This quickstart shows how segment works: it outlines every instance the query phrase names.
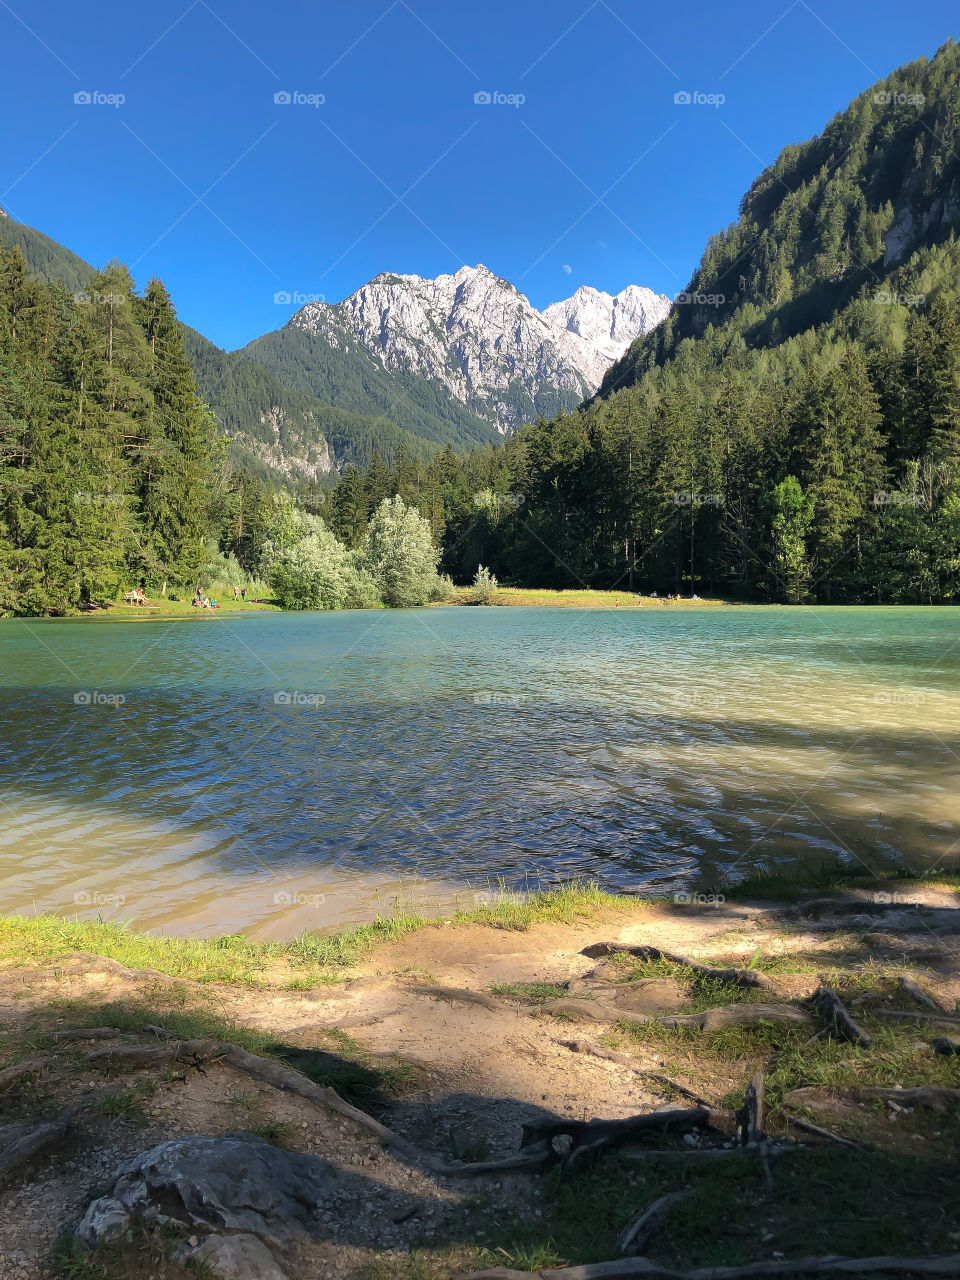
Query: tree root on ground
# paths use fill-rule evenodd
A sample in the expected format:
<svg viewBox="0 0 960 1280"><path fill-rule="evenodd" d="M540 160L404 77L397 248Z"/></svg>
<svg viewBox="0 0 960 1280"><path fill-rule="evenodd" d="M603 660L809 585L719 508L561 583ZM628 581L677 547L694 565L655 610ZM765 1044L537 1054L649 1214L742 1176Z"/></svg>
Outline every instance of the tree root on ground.
<svg viewBox="0 0 960 1280"><path fill-rule="evenodd" d="M34 1159L50 1148L60 1144L67 1135L81 1112L91 1106L96 1099L89 1099L74 1102L59 1112L57 1116L30 1129L0 1150L0 1186L4 1185Z"/></svg>
<svg viewBox="0 0 960 1280"><path fill-rule="evenodd" d="M687 1271L679 1271L663 1266L643 1257L634 1257L583 1266L542 1270L534 1272L498 1268L462 1276L457 1280L617 1280L630 1277L646 1277L650 1280L765 1280L769 1277L833 1274L897 1273L960 1276L960 1252L952 1255L928 1255L912 1258L882 1256L867 1258L850 1258L830 1256L764 1261L740 1266L699 1268Z"/></svg>
<svg viewBox="0 0 960 1280"><path fill-rule="evenodd" d="M821 982L814 995L812 1002L814 1006L829 1022L831 1029L836 1029L846 1041L868 1048L872 1043L872 1038L851 1016L834 990Z"/></svg>
<svg viewBox="0 0 960 1280"><path fill-rule="evenodd" d="M687 967L704 977L749 988L775 989L775 982L757 970L743 967L717 968L684 956L664 951L654 946L601 942L583 948L580 954L593 958L601 958L621 954L629 954L639 959L654 961L661 960Z"/></svg>
<svg viewBox="0 0 960 1280"><path fill-rule="evenodd" d="M689 1197L690 1191L679 1191L666 1194L652 1201L628 1221L616 1243L616 1250L621 1256L628 1255L646 1247L658 1230L662 1227L674 1206Z"/></svg>

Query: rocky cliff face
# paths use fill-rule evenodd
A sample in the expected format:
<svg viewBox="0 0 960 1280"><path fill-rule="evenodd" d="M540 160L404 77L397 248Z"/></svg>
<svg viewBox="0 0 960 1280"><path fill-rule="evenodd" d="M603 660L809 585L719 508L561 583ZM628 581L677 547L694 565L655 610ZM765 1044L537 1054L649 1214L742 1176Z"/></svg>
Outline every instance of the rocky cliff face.
<svg viewBox="0 0 960 1280"><path fill-rule="evenodd" d="M570 299L550 305L541 314L515 287L480 265L429 280L413 275L381 274L340 304L309 303L286 326L307 330L339 349L355 338L391 372L435 382L473 413L507 433L539 412L552 413L595 392L608 365L625 351L633 339L649 331L668 313L669 299L633 285L614 297L591 288L581 287Z"/></svg>

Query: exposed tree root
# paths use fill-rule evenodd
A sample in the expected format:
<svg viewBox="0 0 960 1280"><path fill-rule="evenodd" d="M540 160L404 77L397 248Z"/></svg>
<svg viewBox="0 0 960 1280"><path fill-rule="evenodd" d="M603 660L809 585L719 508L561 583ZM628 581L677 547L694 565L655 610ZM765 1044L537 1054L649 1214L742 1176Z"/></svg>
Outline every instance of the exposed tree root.
<svg viewBox="0 0 960 1280"><path fill-rule="evenodd" d="M801 1130L855 1150L862 1150L861 1146L828 1130L801 1118L792 1113L788 1106L781 1102L781 1110L790 1124Z"/></svg>
<svg viewBox="0 0 960 1280"><path fill-rule="evenodd" d="M661 960L685 966L704 977L748 988L776 989L773 981L765 975L753 969L743 967L721 968L713 967L684 956L664 951L654 946L601 942L585 947L580 953L591 958L600 958L620 954L629 954L643 960Z"/></svg>
<svg viewBox="0 0 960 1280"><path fill-rule="evenodd" d="M0 1071L0 1093L5 1091L24 1077L35 1074L45 1068L48 1064L47 1059L36 1059L16 1064Z"/></svg>
<svg viewBox="0 0 960 1280"><path fill-rule="evenodd" d="M5 1185L11 1178L48 1149L61 1143L73 1126L80 1113L91 1105L93 1100L73 1102L61 1111L54 1119L41 1123L5 1146L0 1152L0 1186Z"/></svg>
<svg viewBox="0 0 960 1280"><path fill-rule="evenodd" d="M80 1040L115 1039L133 1040L133 1035L114 1027L94 1027L63 1030L51 1033L50 1039L58 1042Z"/></svg>
<svg viewBox="0 0 960 1280"><path fill-rule="evenodd" d="M806 1012L792 1005L784 1004L749 1003L722 1006L695 1014L659 1016L653 1020L669 1028L700 1028L706 1031L712 1031L731 1026L752 1026L780 1022L802 1023L809 1021Z"/></svg>
<svg viewBox="0 0 960 1280"><path fill-rule="evenodd" d="M834 1274L900 1273L934 1275L960 1275L960 1252L952 1255L926 1255L912 1258L881 1256L866 1258L848 1258L836 1256L811 1257L799 1259L762 1261L741 1266L702 1268L686 1271L679 1271L662 1266L642 1256L583 1266L529 1272L500 1268L472 1273L457 1280L616 1280L628 1277L646 1277L650 1280L763 1280L767 1277Z"/></svg>
<svg viewBox="0 0 960 1280"><path fill-rule="evenodd" d="M467 989L421 984L415 984L404 989L420 994L480 1005L485 1008L504 1013L504 1005L489 995Z"/></svg>
<svg viewBox="0 0 960 1280"><path fill-rule="evenodd" d="M665 1222L674 1206L690 1196L690 1191L679 1191L664 1195L654 1200L637 1213L626 1225L616 1243L617 1252L621 1255L629 1255L645 1248Z"/></svg>
<svg viewBox="0 0 960 1280"><path fill-rule="evenodd" d="M960 1016L942 1013L938 1014L916 1011L878 1009L873 1011L876 1016L899 1019L908 1019L931 1022L945 1025L960 1026Z"/></svg>
<svg viewBox="0 0 960 1280"><path fill-rule="evenodd" d="M828 986L821 984L813 996L813 1003L816 1008L847 1041L867 1048L872 1044L872 1039L868 1034L851 1016L836 993Z"/></svg>
<svg viewBox="0 0 960 1280"><path fill-rule="evenodd" d="M901 975L898 980L902 989L921 1005L937 1013L946 1012L943 1008L916 980L908 975Z"/></svg>
<svg viewBox="0 0 960 1280"><path fill-rule="evenodd" d="M592 1021L611 1023L622 1021L645 1022L650 1020L649 1016L615 1008L600 1001L584 1000L573 998L559 998L541 1003L537 1011L579 1017Z"/></svg>

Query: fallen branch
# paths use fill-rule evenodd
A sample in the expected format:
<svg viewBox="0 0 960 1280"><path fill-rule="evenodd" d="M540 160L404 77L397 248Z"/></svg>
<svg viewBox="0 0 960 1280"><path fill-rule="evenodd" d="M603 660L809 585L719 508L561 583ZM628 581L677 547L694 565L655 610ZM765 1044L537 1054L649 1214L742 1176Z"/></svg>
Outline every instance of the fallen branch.
<svg viewBox="0 0 960 1280"><path fill-rule="evenodd" d="M818 1010L842 1036L846 1040L866 1048L872 1044L872 1038L854 1020L846 1009L835 991L821 983L813 997L813 1004Z"/></svg>
<svg viewBox="0 0 960 1280"><path fill-rule="evenodd" d="M666 1194L656 1199L647 1205L628 1221L616 1243L616 1250L621 1255L629 1255L645 1248L656 1233L664 1224L674 1206L690 1196L689 1190Z"/></svg>
<svg viewBox="0 0 960 1280"><path fill-rule="evenodd" d="M635 945L603 942L590 945L582 950L580 954L593 958L607 957L618 954L629 954L639 959L649 961L664 961L687 967L704 977L749 988L775 989L775 984L765 975L754 969L743 967L720 968L707 965L688 957L665 951L650 945Z"/></svg>
<svg viewBox="0 0 960 1280"><path fill-rule="evenodd" d="M570 1138L570 1145L563 1160L568 1169L588 1154L604 1149L619 1146L641 1133L646 1133L652 1130L687 1129L694 1127L728 1128L733 1119L729 1112L715 1111L708 1108L668 1108L620 1119L610 1120L595 1119L587 1122L566 1120L523 1126L520 1150L539 1150L552 1159L558 1154L555 1143L558 1138Z"/></svg>
<svg viewBox="0 0 960 1280"><path fill-rule="evenodd" d="M36 1059L13 1065L0 1071L0 1093L5 1091L21 1079L29 1075L37 1073L47 1065L47 1059Z"/></svg>
<svg viewBox="0 0 960 1280"><path fill-rule="evenodd" d="M960 1103L960 1088L927 1086L908 1088L859 1088L855 1096L865 1100L878 1100L894 1102L899 1106L917 1106L942 1112L949 1105Z"/></svg>
<svg viewBox="0 0 960 1280"><path fill-rule="evenodd" d="M584 1266L542 1270L535 1272L499 1268L462 1275L458 1280L618 1280L630 1277L646 1277L650 1280L764 1280L768 1277L825 1274L905 1273L948 1276L960 1275L960 1252L952 1255L927 1255L911 1258L884 1256L865 1258L849 1258L838 1256L809 1257L798 1259L762 1261L741 1266L700 1268L689 1271L679 1271L662 1266L644 1257L635 1257Z"/></svg>

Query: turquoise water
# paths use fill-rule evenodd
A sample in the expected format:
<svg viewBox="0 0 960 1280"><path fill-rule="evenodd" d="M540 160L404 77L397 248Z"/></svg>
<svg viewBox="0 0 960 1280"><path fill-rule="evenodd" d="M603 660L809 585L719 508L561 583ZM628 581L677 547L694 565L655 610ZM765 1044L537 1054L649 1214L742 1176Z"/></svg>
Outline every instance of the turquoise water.
<svg viewBox="0 0 960 1280"><path fill-rule="evenodd" d="M946 609L709 608L622 610L450 608L305 615L265 614L136 622L69 620L0 622L0 910L55 909L179 932L243 931L269 937L369 914L400 892L440 900L485 893L502 880L513 889L585 876L617 889L715 889L753 870L833 863L957 867L960 701L960 612Z"/></svg>

